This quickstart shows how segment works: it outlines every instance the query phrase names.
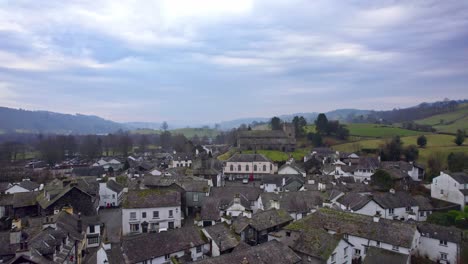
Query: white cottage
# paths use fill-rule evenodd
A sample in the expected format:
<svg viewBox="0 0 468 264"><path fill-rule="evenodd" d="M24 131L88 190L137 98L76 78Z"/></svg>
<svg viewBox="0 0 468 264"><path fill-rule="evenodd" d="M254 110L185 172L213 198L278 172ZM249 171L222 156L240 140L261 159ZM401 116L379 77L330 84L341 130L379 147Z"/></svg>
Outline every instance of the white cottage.
<svg viewBox="0 0 468 264"><path fill-rule="evenodd" d="M460 205L460 209L463 210L465 206L468 202L468 175L465 173L447 173L441 172L440 176L433 178L431 186L431 195L433 198L446 201Z"/></svg>
<svg viewBox="0 0 468 264"><path fill-rule="evenodd" d="M99 183L99 193L100 199L99 203L100 207L111 207L120 206L123 196L123 191L124 187L113 180L108 180L107 182L103 182Z"/></svg>

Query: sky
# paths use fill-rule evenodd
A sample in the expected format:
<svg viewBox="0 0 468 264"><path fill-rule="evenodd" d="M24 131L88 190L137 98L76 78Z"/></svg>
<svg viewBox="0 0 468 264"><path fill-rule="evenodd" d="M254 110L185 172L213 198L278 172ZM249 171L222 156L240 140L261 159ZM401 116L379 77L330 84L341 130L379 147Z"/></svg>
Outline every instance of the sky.
<svg viewBox="0 0 468 264"><path fill-rule="evenodd" d="M430 101L468 98L468 1L436 0L409 1L269 0L144 0L80 0L74 1L52 0L44 1L0 0L0 106L36 110L96 115L119 122L126 121L208 123L247 117L263 117L302 112L323 112L343 108L373 109L380 110L411 106Z"/></svg>

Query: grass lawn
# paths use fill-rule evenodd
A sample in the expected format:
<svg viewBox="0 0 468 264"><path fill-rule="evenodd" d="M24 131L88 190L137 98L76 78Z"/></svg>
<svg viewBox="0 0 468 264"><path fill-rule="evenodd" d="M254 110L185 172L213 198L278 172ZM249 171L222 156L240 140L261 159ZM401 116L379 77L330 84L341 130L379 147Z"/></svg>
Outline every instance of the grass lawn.
<svg viewBox="0 0 468 264"><path fill-rule="evenodd" d="M294 159L299 161L303 159L303 157L309 153L311 149L303 148L301 149L296 149L296 151L292 152L284 152L276 150L257 150L257 153L265 155L268 158L275 162L287 161L290 158L291 154ZM236 153L235 149L234 151L230 151L219 156L218 155L218 159L224 161L230 158L230 157ZM254 153L253 149L252 151L244 151L241 153L248 154L252 154Z"/></svg>

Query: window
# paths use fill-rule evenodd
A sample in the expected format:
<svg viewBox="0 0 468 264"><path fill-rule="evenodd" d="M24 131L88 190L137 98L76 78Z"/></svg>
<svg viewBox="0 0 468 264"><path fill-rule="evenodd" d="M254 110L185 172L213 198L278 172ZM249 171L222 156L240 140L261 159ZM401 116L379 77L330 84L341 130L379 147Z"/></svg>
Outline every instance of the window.
<svg viewBox="0 0 468 264"><path fill-rule="evenodd" d="M368 251L368 246L364 246L364 255L366 255Z"/></svg>
<svg viewBox="0 0 468 264"><path fill-rule="evenodd" d="M115 194L112 194L112 198L116 199L115 198Z"/></svg>
<svg viewBox="0 0 468 264"><path fill-rule="evenodd" d="M254 165L254 171L257 171L257 165Z"/></svg>
<svg viewBox="0 0 468 264"><path fill-rule="evenodd" d="M94 225L90 225L89 228L90 232L89 230L90 233L95 233L95 226Z"/></svg>
<svg viewBox="0 0 468 264"><path fill-rule="evenodd" d="M130 219L136 219L136 212L130 212Z"/></svg>
<svg viewBox="0 0 468 264"><path fill-rule="evenodd" d="M380 241L376 241L376 247L380 247Z"/></svg>
<svg viewBox="0 0 468 264"><path fill-rule="evenodd" d="M196 248L196 252L199 253L203 252L202 251L202 247L201 246L197 246Z"/></svg>
<svg viewBox="0 0 468 264"><path fill-rule="evenodd" d="M173 210L169 210L169 218L173 218Z"/></svg>
<svg viewBox="0 0 468 264"><path fill-rule="evenodd" d="M273 168L272 167L272 164L270 164L270 172Z"/></svg>
<svg viewBox="0 0 468 264"><path fill-rule="evenodd" d="M165 257L166 261L167 260L170 258L170 254L166 254Z"/></svg>
<svg viewBox="0 0 468 264"><path fill-rule="evenodd" d="M393 246L392 249L394 251L399 251L399 247L397 246Z"/></svg>
<svg viewBox="0 0 468 264"><path fill-rule="evenodd" d="M193 197L193 201L196 202L200 201L199 200L199 197L197 193L194 193Z"/></svg>
<svg viewBox="0 0 468 264"><path fill-rule="evenodd" d="M440 240L440 245L443 246L447 246L447 241L443 240Z"/></svg>
<svg viewBox="0 0 468 264"><path fill-rule="evenodd" d="M360 255L361 254L361 250L359 249L355 249L355 255Z"/></svg>
<svg viewBox="0 0 468 264"><path fill-rule="evenodd" d="M344 256L346 257L348 253L347 250L348 252L348 247L345 247L344 250Z"/></svg>
<svg viewBox="0 0 468 264"><path fill-rule="evenodd" d="M424 212L422 211L419 212L420 217L424 217Z"/></svg>
<svg viewBox="0 0 468 264"><path fill-rule="evenodd" d="M263 165L263 171L266 171L267 169L266 165Z"/></svg>
<svg viewBox="0 0 468 264"><path fill-rule="evenodd" d="M249 165L246 165L245 167L246 171L249 171Z"/></svg>
<svg viewBox="0 0 468 264"><path fill-rule="evenodd" d="M440 190L440 194L444 194L444 191L442 190Z"/></svg>
<svg viewBox="0 0 468 264"><path fill-rule="evenodd" d="M333 253L331 256L331 260L333 263L336 259L336 253Z"/></svg>
<svg viewBox="0 0 468 264"><path fill-rule="evenodd" d="M394 209L392 208L389 209L389 214L392 215L394 214Z"/></svg>
<svg viewBox="0 0 468 264"><path fill-rule="evenodd" d="M159 218L159 211L153 211L153 218Z"/></svg>
<svg viewBox="0 0 468 264"><path fill-rule="evenodd" d="M447 260L448 258L448 254L446 253L440 253L441 257L440 256L441 260Z"/></svg>
<svg viewBox="0 0 468 264"><path fill-rule="evenodd" d="M238 171L239 171L243 170L241 169L241 165L238 165Z"/></svg>
<svg viewBox="0 0 468 264"><path fill-rule="evenodd" d="M98 244L99 242L99 238L97 235L96 237L92 237L88 238L88 244Z"/></svg>
<svg viewBox="0 0 468 264"><path fill-rule="evenodd" d="M406 212L412 212L413 211L411 207L412 206L408 206L407 208L406 206Z"/></svg>
<svg viewBox="0 0 468 264"><path fill-rule="evenodd" d="M291 236L291 232L290 231L286 231L286 236L289 237Z"/></svg>
<svg viewBox="0 0 468 264"><path fill-rule="evenodd" d="M150 231L158 231L159 229L159 223L151 223L150 226Z"/></svg>
<svg viewBox="0 0 468 264"><path fill-rule="evenodd" d="M348 239L348 234L344 234L344 238L347 239Z"/></svg>
<svg viewBox="0 0 468 264"><path fill-rule="evenodd" d="M142 218L146 218L147 215L146 212L142 212Z"/></svg>
<svg viewBox="0 0 468 264"><path fill-rule="evenodd" d="M230 165L230 171L234 171L234 166L232 165Z"/></svg>
<svg viewBox="0 0 468 264"><path fill-rule="evenodd" d="M139 224L130 224L130 231L133 232L138 232L139 230Z"/></svg>

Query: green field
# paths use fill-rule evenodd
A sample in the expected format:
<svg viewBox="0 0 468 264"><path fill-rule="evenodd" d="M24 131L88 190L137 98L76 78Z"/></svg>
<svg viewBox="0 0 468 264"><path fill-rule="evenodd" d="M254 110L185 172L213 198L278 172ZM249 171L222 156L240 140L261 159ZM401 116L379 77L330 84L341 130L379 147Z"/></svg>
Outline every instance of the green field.
<svg viewBox="0 0 468 264"><path fill-rule="evenodd" d="M450 135L434 134L426 135L427 139L427 146L424 148L419 148L419 157L418 161L422 163L426 163L429 156L433 153L439 153L445 157L452 152L463 152L468 154L468 142L461 146L458 146L453 142L455 137ZM351 142L343 144L336 145L331 148L339 151L348 152L357 152L361 149L378 149L381 145L385 144L386 140L391 140L389 139L376 139L372 140L363 140L355 142ZM412 145L416 145L417 137L419 136L411 136L407 137L401 137L404 146Z"/></svg>
<svg viewBox="0 0 468 264"><path fill-rule="evenodd" d="M460 106L458 110L448 113L444 114L436 115L423 119L415 121L417 124L430 125L434 127L437 131L447 133L455 133L459 129L463 129L468 130L468 105L465 104Z"/></svg>
<svg viewBox="0 0 468 264"><path fill-rule="evenodd" d="M409 136L413 136L423 134L423 132L409 130L396 127L392 126L388 126L376 124L347 124L346 126L349 130L351 136L368 137L377 138L386 138L396 136L402 136L400 137Z"/></svg>

